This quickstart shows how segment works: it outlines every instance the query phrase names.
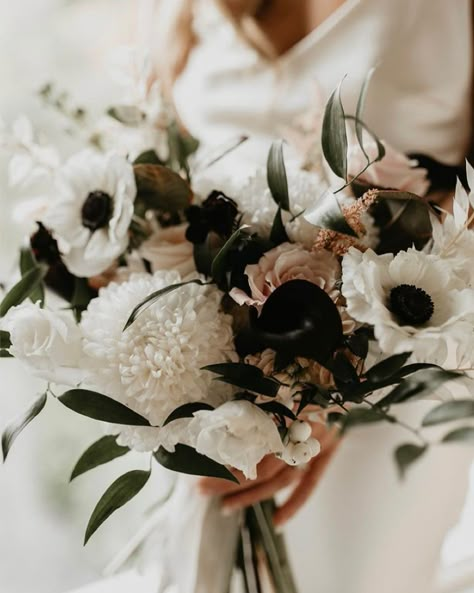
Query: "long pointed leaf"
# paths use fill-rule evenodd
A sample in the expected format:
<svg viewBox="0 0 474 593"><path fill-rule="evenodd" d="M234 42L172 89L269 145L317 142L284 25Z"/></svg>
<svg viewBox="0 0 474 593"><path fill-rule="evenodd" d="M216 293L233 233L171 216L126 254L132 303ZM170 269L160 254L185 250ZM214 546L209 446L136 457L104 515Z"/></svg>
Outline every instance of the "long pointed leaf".
<svg viewBox="0 0 474 593"><path fill-rule="evenodd" d="M72 389L57 398L66 407L77 413L96 420L117 424L133 426L150 426L149 421L123 404L105 395L92 391L81 389Z"/></svg>
<svg viewBox="0 0 474 593"><path fill-rule="evenodd" d="M326 106L323 120L322 133L322 147L325 158L332 171L338 176L347 181L347 151L348 145L346 128L345 115L341 99L341 92L342 80L337 88L332 94Z"/></svg>
<svg viewBox="0 0 474 593"><path fill-rule="evenodd" d="M281 140L273 143L268 154L267 165L267 180L270 191L274 200L279 207L280 208L286 211L290 211L290 204L288 184L283 152L283 144Z"/></svg>
<svg viewBox="0 0 474 593"><path fill-rule="evenodd" d="M36 267L27 272L17 284L9 291L0 304L0 317L5 316L9 309L20 304L28 298L40 285L47 271L44 267Z"/></svg>
<svg viewBox="0 0 474 593"><path fill-rule="evenodd" d="M86 529L84 544L85 546L91 537L104 522L117 510L125 505L141 491L146 484L150 476L151 471L133 470L119 477L106 491L97 504L91 516Z"/></svg>
<svg viewBox="0 0 474 593"><path fill-rule="evenodd" d="M425 417L422 422L422 426L434 426L442 423L474 417L474 400L458 400L443 403L431 410Z"/></svg>
<svg viewBox="0 0 474 593"><path fill-rule="evenodd" d="M19 435L33 419L39 415L45 406L47 399L47 394L44 393L24 412L17 418L10 423L4 430L2 436L2 444L3 460L6 461L9 452L14 442Z"/></svg>
<svg viewBox="0 0 474 593"><path fill-rule="evenodd" d="M113 435L108 435L103 437L91 445L82 455L76 464L71 475L70 481L92 469L109 462L124 455L129 452L129 448L117 444L117 437Z"/></svg>

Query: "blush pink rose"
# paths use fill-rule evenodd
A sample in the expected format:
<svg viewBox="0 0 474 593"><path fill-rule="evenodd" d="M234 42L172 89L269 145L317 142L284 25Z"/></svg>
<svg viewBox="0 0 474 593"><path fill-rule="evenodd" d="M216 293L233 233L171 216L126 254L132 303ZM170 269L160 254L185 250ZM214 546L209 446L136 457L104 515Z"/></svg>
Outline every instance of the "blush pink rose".
<svg viewBox="0 0 474 593"><path fill-rule="evenodd" d="M230 295L239 305L251 305L260 310L263 306L266 300L274 290L283 284L291 280L300 279L308 281L318 286L324 290L335 300L339 293L336 288L336 283L341 275L341 268L336 256L328 251L322 250L311 252L307 251L300 245L296 244L284 243L264 254L257 264L249 265L245 268L245 273L248 278L251 293L251 297L242 290L235 288L231 290Z"/></svg>
<svg viewBox="0 0 474 593"><path fill-rule="evenodd" d="M177 270L183 278L195 271L195 267L193 255L193 245L186 239L185 235L187 224L180 225L158 230L146 241L142 244L139 255L150 262L153 273L162 270Z"/></svg>
<svg viewBox="0 0 474 593"><path fill-rule="evenodd" d="M407 157L388 144L384 142L386 153L383 159L373 164L359 177L360 181L368 186L395 189L410 192L420 196L425 196L430 186L426 170L417 166L418 162ZM368 163L357 141L353 140L349 144L348 153L348 172L351 177L358 175ZM364 137L364 149L372 161L377 155L378 151L375 141Z"/></svg>

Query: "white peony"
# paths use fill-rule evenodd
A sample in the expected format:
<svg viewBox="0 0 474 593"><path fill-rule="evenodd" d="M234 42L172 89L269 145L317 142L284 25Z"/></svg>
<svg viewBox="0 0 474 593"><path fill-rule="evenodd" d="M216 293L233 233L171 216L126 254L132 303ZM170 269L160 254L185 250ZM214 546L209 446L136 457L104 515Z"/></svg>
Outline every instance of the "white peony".
<svg viewBox="0 0 474 593"><path fill-rule="evenodd" d="M34 375L47 381L65 385L74 386L81 382L83 374L78 368L82 359L81 338L81 333L73 319L71 313L50 311L28 301L16 307L12 307L4 318L0 320L0 328L10 333L11 344L10 353L28 367Z"/></svg>
<svg viewBox="0 0 474 593"><path fill-rule="evenodd" d="M348 313L356 320L374 326L375 335L383 352L390 354L413 351L415 360L422 361L444 363L448 353L448 342L453 341L456 345L468 344L470 348L474 347L472 327L474 320L474 290L464 288L448 263L437 256L410 249L395 256L391 254L377 255L370 249L363 253L352 247L342 261L343 275L342 294L346 297Z"/></svg>
<svg viewBox="0 0 474 593"><path fill-rule="evenodd" d="M226 402L214 410L210 411L203 410L195 413L184 432L188 444L193 447L200 453L223 465L228 465L243 472L248 479L255 479L257 475L256 467L263 457L272 453L279 453L284 449L277 427L272 418L257 406L246 400L235 400Z"/></svg>
<svg viewBox="0 0 474 593"><path fill-rule="evenodd" d="M99 274L111 266L118 257L126 250L129 240L128 231L133 214L136 189L133 167L126 159L114 154L101 155L88 149L73 156L60 171L57 183L57 197L46 213L42 221L52 232L61 252L63 261L70 272L80 277L88 277Z"/></svg>
<svg viewBox="0 0 474 593"><path fill-rule="evenodd" d="M125 404L147 418L153 426L160 426L173 410L185 403L204 400L214 402L228 391L215 383L211 373L199 370L205 365L227 361L234 356L233 337L230 317L221 313L220 306L222 295L215 287L204 287L192 284L173 291L163 296L139 315L136 321L124 332L124 326L133 309L152 293L182 280L178 272L159 272L153 275L140 274L121 284L113 283L100 291L98 297L91 302L81 321L84 338L84 349L89 358L85 363L89 371L88 382L95 389ZM160 445L160 428L117 427L114 431L120 433L122 443L138 450L152 450Z"/></svg>

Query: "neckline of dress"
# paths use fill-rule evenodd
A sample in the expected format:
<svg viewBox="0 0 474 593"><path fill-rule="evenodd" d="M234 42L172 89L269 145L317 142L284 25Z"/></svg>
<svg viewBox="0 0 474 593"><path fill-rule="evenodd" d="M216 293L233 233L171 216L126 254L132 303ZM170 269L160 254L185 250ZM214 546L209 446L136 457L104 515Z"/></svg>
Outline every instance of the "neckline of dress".
<svg viewBox="0 0 474 593"><path fill-rule="evenodd" d="M345 2L338 7L326 18L310 32L299 41L277 57L276 62L281 63L286 62L297 56L317 43L337 25L341 21L349 15L361 0L345 0Z"/></svg>

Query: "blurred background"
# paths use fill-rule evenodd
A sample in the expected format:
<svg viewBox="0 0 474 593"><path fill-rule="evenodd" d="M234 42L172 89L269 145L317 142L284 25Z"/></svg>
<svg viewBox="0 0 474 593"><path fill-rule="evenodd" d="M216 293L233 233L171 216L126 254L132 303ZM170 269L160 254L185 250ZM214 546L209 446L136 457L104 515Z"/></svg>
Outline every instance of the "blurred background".
<svg viewBox="0 0 474 593"><path fill-rule="evenodd" d="M91 422L81 420L50 402L45 414L26 431L15 445L7 464L0 467L0 592L6 593L63 593L98 579L108 562L140 526L145 508L153 503L151 488L118 514L97 534L86 548L82 548L82 538L87 518L100 495L113 479L130 466L140 468L144 460L132 455L116 461L106 470L80 478L71 487L66 480L73 465L84 449L99 436L99 429ZM54 108L48 107L40 100L38 90L46 83L54 83L59 92L68 92L73 104L100 111L110 103L117 89L108 73L111 53L116 47L124 44L145 43L150 33L146 28L149 0L16 0L12 2L0 0L0 118L7 127L21 114L26 114L38 130L44 132L49 140L55 142L61 137L66 151L68 142L61 130L61 117ZM440 591L454 591L449 584L454 577L458 582L456 591L464 593L463 579L474 567L474 472L471 474L471 489L459 525L447 537L440 566ZM7 155L0 154L0 283L11 284L17 250L24 230L11 217L12 210L23 199L32 195L7 189ZM0 425L21 411L41 388L41 384L28 378L14 360L0 360Z"/></svg>

